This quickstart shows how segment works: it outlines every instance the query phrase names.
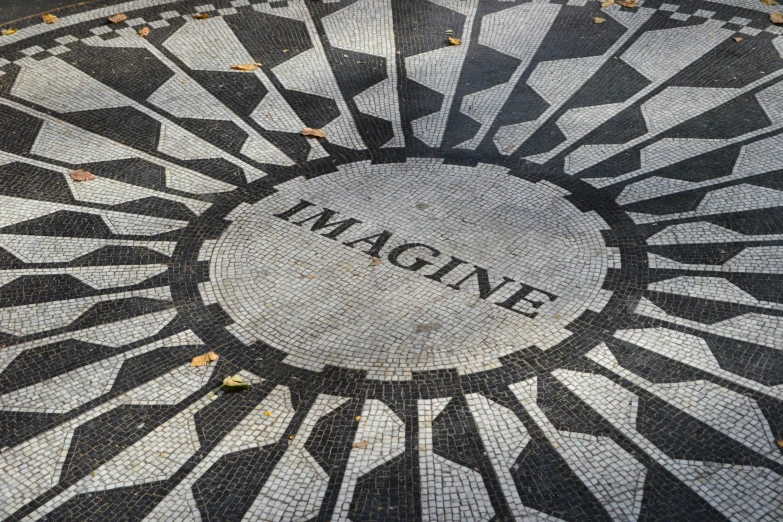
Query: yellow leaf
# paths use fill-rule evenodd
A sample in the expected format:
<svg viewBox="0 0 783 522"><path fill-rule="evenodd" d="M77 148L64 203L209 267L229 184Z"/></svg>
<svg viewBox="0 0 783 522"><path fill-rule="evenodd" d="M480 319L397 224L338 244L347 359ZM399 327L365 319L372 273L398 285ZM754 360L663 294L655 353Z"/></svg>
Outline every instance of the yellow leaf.
<svg viewBox="0 0 783 522"><path fill-rule="evenodd" d="M58 17L50 13L45 13L47 14L42 15L42 21L47 24L53 24L57 22L58 21Z"/></svg>
<svg viewBox="0 0 783 522"><path fill-rule="evenodd" d="M778 2L774 0L761 0L761 3L765 5L772 6L778 5Z"/></svg>
<svg viewBox="0 0 783 522"><path fill-rule="evenodd" d="M73 180L78 182L94 180L95 176L90 172L79 169L71 172L70 176Z"/></svg>
<svg viewBox="0 0 783 522"><path fill-rule="evenodd" d="M295 435L290 435L289 438L290 440L294 440L295 439Z"/></svg>
<svg viewBox="0 0 783 522"><path fill-rule="evenodd" d="M14 34L18 32L18 30L13 28L8 28L10 29L5 29L1 31L1 34L4 36L9 36Z"/></svg>
<svg viewBox="0 0 783 522"><path fill-rule="evenodd" d="M256 70L263 64L257 63L245 63L247 64L232 65L231 67L232 69L247 72Z"/></svg>
<svg viewBox="0 0 783 522"><path fill-rule="evenodd" d="M265 411L264 414L266 416L272 416L272 412L269 411Z"/></svg>
<svg viewBox="0 0 783 522"><path fill-rule="evenodd" d="M461 40L457 38L449 37L448 40L450 45L453 46L457 46L462 44Z"/></svg>
<svg viewBox="0 0 783 522"><path fill-rule="evenodd" d="M191 367L196 367L205 366L214 361L218 360L219 356L211 351L207 353L193 358L191 362Z"/></svg>
<svg viewBox="0 0 783 522"><path fill-rule="evenodd" d="M362 417L359 415L360 416L356 416L355 419L356 421L360 421Z"/></svg>
<svg viewBox="0 0 783 522"><path fill-rule="evenodd" d="M783 13L777 11L770 14L770 20L774 23L779 24L783 24Z"/></svg>
<svg viewBox="0 0 783 522"><path fill-rule="evenodd" d="M622 0L618 0L617 3L622 6L625 7L630 8L634 8L638 7L635 0L627 0L629 1Z"/></svg>
<svg viewBox="0 0 783 522"><path fill-rule="evenodd" d="M138 33L141 37L145 37L149 35L150 34L150 30L148 27L144 27L138 31Z"/></svg>
<svg viewBox="0 0 783 522"><path fill-rule="evenodd" d="M223 386L226 392L234 392L243 390L249 388L249 383L243 379L239 374L227 377L223 380Z"/></svg>
<svg viewBox="0 0 783 522"><path fill-rule="evenodd" d="M127 15L123 13L120 13L115 15L108 17L108 21L115 24L123 22L123 21L127 20Z"/></svg>
<svg viewBox="0 0 783 522"><path fill-rule="evenodd" d="M316 137L320 138L327 137L327 133L320 129L315 129L307 127L301 131L302 136L312 137Z"/></svg>
<svg viewBox="0 0 783 522"><path fill-rule="evenodd" d="M600 17L596 17L594 18L593 19L595 24L601 24L606 22L606 19Z"/></svg>
<svg viewBox="0 0 783 522"><path fill-rule="evenodd" d="M783 448L783 440L779 439L778 439L775 441L778 447Z"/></svg>
<svg viewBox="0 0 783 522"><path fill-rule="evenodd" d="M601 5L602 8L606 8L609 7L614 4L614 0L605 0Z"/></svg>
<svg viewBox="0 0 783 522"><path fill-rule="evenodd" d="M199 14L194 14L193 13L192 18L197 19L205 19L209 18L210 15L207 13L197 13Z"/></svg>
<svg viewBox="0 0 783 522"><path fill-rule="evenodd" d="M734 37L734 39L736 42L740 42L744 39L740 37Z"/></svg>

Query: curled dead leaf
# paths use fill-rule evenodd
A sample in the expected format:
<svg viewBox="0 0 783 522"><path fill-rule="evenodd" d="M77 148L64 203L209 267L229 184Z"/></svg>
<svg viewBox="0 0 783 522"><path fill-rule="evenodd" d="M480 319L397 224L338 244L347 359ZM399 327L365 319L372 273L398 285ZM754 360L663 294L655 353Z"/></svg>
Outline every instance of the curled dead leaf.
<svg viewBox="0 0 783 522"><path fill-rule="evenodd" d="M207 13L197 13L197 14L190 15L193 17L191 18L202 20L200 19L205 19L209 18L210 15Z"/></svg>
<svg viewBox="0 0 783 522"><path fill-rule="evenodd" d="M50 13L47 13L42 15L42 21L47 24L53 24L57 22L58 21L58 17Z"/></svg>
<svg viewBox="0 0 783 522"><path fill-rule="evenodd" d="M735 37L733 38L735 42L740 42L744 39L740 37Z"/></svg>
<svg viewBox="0 0 783 522"><path fill-rule="evenodd" d="M78 169L71 172L70 176L73 180L78 182L94 180L95 176L91 173L84 170Z"/></svg>
<svg viewBox="0 0 783 522"><path fill-rule="evenodd" d="M138 31L139 36L144 37L148 36L150 34L150 30L148 27L144 27Z"/></svg>
<svg viewBox="0 0 783 522"><path fill-rule="evenodd" d="M601 7L604 8L610 7L610 6L614 4L614 0L605 0L605 1L601 3Z"/></svg>
<svg viewBox="0 0 783 522"><path fill-rule="evenodd" d="M458 46L462 44L461 39L450 37L448 39L449 45L454 46Z"/></svg>
<svg viewBox="0 0 783 522"><path fill-rule="evenodd" d="M354 443L353 446L355 448L364 448L368 445L368 441L359 441L361 442Z"/></svg>
<svg viewBox="0 0 783 522"><path fill-rule="evenodd" d="M452 29L448 29L444 32L447 34L452 34L455 32Z"/></svg>
<svg viewBox="0 0 783 522"><path fill-rule="evenodd" d="M356 422L357 421L360 421L362 417L360 416L362 415L359 415L355 417Z"/></svg>
<svg viewBox="0 0 783 522"><path fill-rule="evenodd" d="M778 2L774 0L761 0L761 3L765 5L772 6L778 5Z"/></svg>
<svg viewBox="0 0 783 522"><path fill-rule="evenodd" d="M304 136L311 137L315 137L322 138L327 137L327 133L321 129L315 129L307 127L300 132Z"/></svg>
<svg viewBox="0 0 783 522"><path fill-rule="evenodd" d="M18 30L14 28L11 28L7 29L3 29L0 33L4 36L9 36L14 34L18 32Z"/></svg>
<svg viewBox="0 0 783 522"><path fill-rule="evenodd" d="M244 390L249 387L249 383L243 379L239 374L227 377L223 381L223 387L226 392L236 392Z"/></svg>
<svg viewBox="0 0 783 522"><path fill-rule="evenodd" d="M218 360L219 356L211 351L208 353L194 357L191 362L191 367L196 367L205 366L214 361Z"/></svg>
<svg viewBox="0 0 783 522"><path fill-rule="evenodd" d="M127 15L123 13L120 13L115 15L108 17L108 21L115 24L123 22L123 21L127 20Z"/></svg>
<svg viewBox="0 0 783 522"><path fill-rule="evenodd" d="M783 24L783 13L777 11L770 14L770 19L773 23L778 24Z"/></svg>
<svg viewBox="0 0 783 522"><path fill-rule="evenodd" d="M289 438L290 440L294 440L295 439L295 435L290 435Z"/></svg>
<svg viewBox="0 0 783 522"><path fill-rule="evenodd" d="M247 72L256 70L263 64L259 63L245 63L247 64L232 65L231 68L235 70L243 71Z"/></svg>
<svg viewBox="0 0 783 522"><path fill-rule="evenodd" d="M783 439L778 439L775 441L778 447L783 448Z"/></svg>
<svg viewBox="0 0 783 522"><path fill-rule="evenodd" d="M595 24L601 24L606 22L606 19L599 17L594 17L593 19Z"/></svg>
<svg viewBox="0 0 783 522"><path fill-rule="evenodd" d="M634 8L638 7L638 6L635 0L618 0L617 3L622 6L628 8Z"/></svg>

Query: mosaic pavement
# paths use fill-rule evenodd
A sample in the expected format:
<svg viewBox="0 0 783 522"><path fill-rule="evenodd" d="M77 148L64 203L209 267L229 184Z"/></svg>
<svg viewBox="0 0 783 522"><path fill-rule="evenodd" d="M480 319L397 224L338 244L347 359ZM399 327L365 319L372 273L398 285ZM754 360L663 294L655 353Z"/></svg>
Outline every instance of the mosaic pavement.
<svg viewBox="0 0 783 522"><path fill-rule="evenodd" d="M0 44L0 520L190 521L539 520L557 521L779 520L783 519L783 29L769 22L773 8L755 0L646 0L631 8L582 0L220 0L214 1L136 0L62 10L55 25L30 19ZM238 373L252 384L242 394L220 391L222 379ZM206 367L190 367L192 357L213 350L220 358ZM77 183L69 174L76 168L91 171L97 179ZM327 138L304 138L304 126L324 129ZM247 73L230 67L255 61L263 66ZM112 25L105 18L121 11L128 20Z"/></svg>

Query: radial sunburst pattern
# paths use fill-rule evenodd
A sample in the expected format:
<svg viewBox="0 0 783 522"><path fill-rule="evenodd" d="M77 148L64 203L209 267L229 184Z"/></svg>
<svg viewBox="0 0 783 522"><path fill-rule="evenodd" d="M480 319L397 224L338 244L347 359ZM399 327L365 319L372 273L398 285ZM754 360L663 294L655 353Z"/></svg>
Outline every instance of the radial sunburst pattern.
<svg viewBox="0 0 783 522"><path fill-rule="evenodd" d="M0 40L0 507L0 520L202 521L434 520L780 520L783 516L783 55L783 27L769 22L775 7L753 0L640 0L607 6L585 0L243 0L223 1L133 0L65 9L53 25L31 20ZM221 380L238 373L252 385L238 395L220 392ZM206 367L190 367L192 357L212 350L220 359ZM304 126L325 130L326 138L302 137ZM75 169L89 170L96 179L75 181ZM231 67L252 62L261 66L245 72ZM128 15L120 24L106 21L117 12Z"/></svg>

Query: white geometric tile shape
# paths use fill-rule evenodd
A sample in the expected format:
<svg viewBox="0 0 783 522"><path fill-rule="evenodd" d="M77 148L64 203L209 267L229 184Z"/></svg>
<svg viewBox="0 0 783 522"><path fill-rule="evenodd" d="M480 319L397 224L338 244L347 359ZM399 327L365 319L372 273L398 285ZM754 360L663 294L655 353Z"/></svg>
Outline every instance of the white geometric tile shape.
<svg viewBox="0 0 783 522"><path fill-rule="evenodd" d="M305 446L319 420L350 400L346 398L320 394L317 398L284 455L276 465L258 496L243 517L243 522L260 522L268 519L272 512L279 520L308 520L318 514L329 482L329 475L307 450Z"/></svg>
<svg viewBox="0 0 783 522"><path fill-rule="evenodd" d="M394 135L392 139L380 147L404 147L404 140L397 88L397 69L391 0L361 0L324 17L321 21L330 44L335 48L383 57L386 62L386 71L387 77L354 97L355 102L360 112L391 122Z"/></svg>
<svg viewBox="0 0 783 522"><path fill-rule="evenodd" d="M348 460L334 511L331 520L335 522L348 520L348 513L358 479L385 463L404 453L405 449L405 424L386 404L379 400L371 399L365 401L361 415L361 420L354 438L354 444L367 442L359 447L353 447Z"/></svg>
<svg viewBox="0 0 783 522"><path fill-rule="evenodd" d="M584 434L558 431L536 403L535 388L537 381L535 377L526 381L509 385L510 389L544 433L549 441L588 489L593 493L612 518L617 521L632 521L637 519L640 515L646 472L646 468L608 437L600 437Z"/></svg>
<svg viewBox="0 0 783 522"><path fill-rule="evenodd" d="M433 420L446 408L451 398L428 400L418 400L419 432L419 462L421 478L421 501L422 521L443 521L462 520L489 521L495 514L481 476L478 472L448 460L434 453L432 437Z"/></svg>

